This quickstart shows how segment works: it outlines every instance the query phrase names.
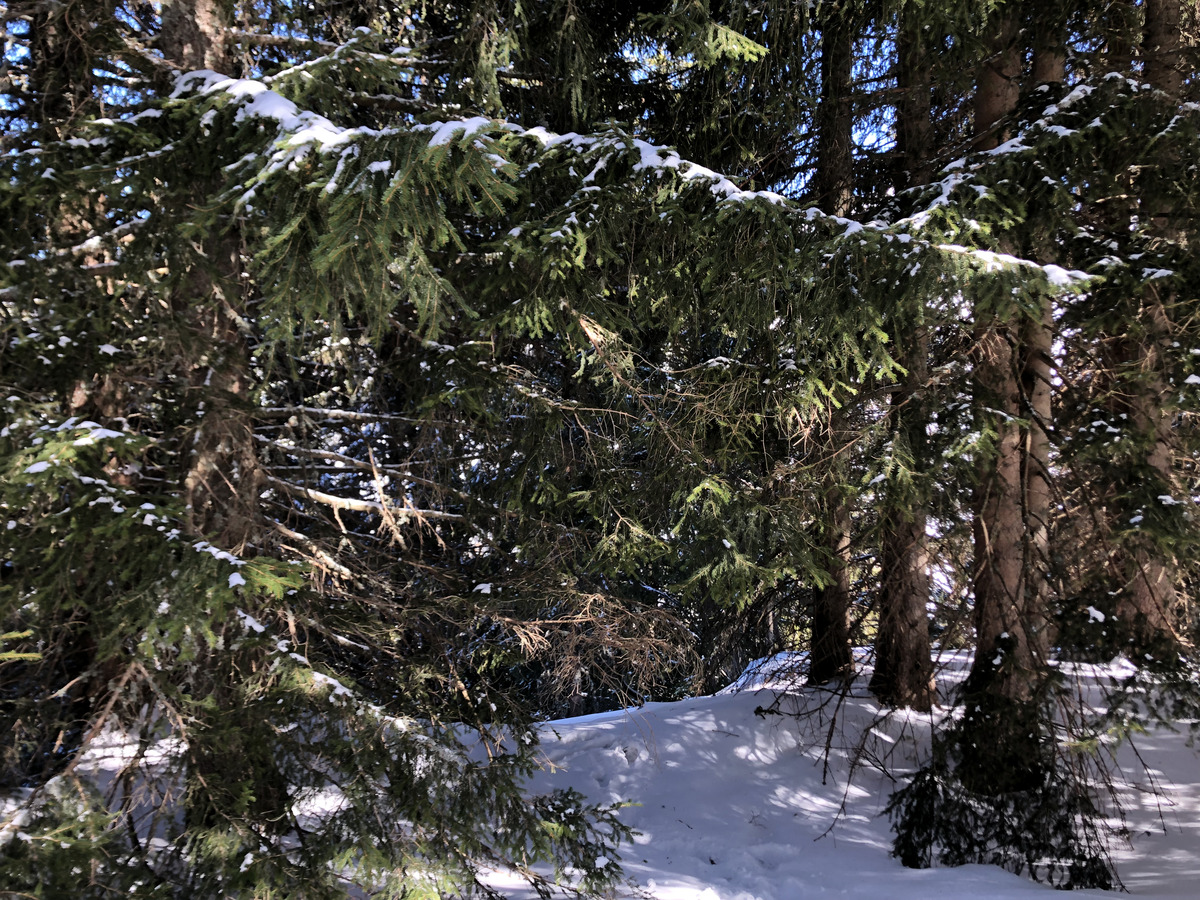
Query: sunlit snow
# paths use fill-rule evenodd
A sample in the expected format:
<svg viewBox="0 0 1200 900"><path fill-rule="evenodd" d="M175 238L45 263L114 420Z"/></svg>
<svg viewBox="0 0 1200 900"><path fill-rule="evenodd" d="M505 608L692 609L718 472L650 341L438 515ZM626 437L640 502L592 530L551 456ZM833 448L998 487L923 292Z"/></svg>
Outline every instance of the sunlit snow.
<svg viewBox="0 0 1200 900"><path fill-rule="evenodd" d="M848 694L796 686L795 657L781 656L717 695L548 723L542 730L543 748L552 767L538 776L537 787L574 786L595 801L635 801L622 815L640 834L619 861L633 881L615 895L622 900L791 900L832 896L865 900L1010 900L1058 896L1052 888L986 865L912 870L890 857L890 826L883 812L890 794L927 750L932 716L905 712L887 714L866 690L866 671ZM1128 783L1119 790L1130 838L1114 842L1117 872L1134 897L1177 900L1200 897L1200 766L1181 735L1158 730L1137 740L1136 748L1149 767L1144 770L1128 749L1119 758ZM1129 671L1125 665L1069 667L1086 693ZM944 691L963 678L967 656L945 654L939 682ZM513 879L496 872L491 882L514 900L533 897ZM1072 896L1113 898L1116 894L1091 889ZM1165 797L1150 792L1151 781L1163 788Z"/></svg>

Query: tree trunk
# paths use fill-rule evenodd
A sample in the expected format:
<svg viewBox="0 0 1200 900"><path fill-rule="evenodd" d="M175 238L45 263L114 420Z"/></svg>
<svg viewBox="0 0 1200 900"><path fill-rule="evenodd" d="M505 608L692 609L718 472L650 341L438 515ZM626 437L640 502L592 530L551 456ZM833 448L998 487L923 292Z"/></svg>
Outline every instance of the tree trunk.
<svg viewBox="0 0 1200 900"><path fill-rule="evenodd" d="M1179 97L1183 78L1181 50L1181 9L1180 0L1146 0L1144 5L1145 17L1142 51L1145 80L1174 99Z"/></svg>
<svg viewBox="0 0 1200 900"><path fill-rule="evenodd" d="M935 698L926 606L930 598L929 558L926 531L927 513L923 485L918 482L925 459L926 427L930 418L924 397L928 378L928 332L919 318L915 327L897 323L906 333L896 335L899 360L908 373L891 395L892 434L897 454L910 461L916 483L910 490L886 489L881 520L881 552L882 584L879 599L879 622L875 648L875 667L869 688L885 705L929 711ZM907 12L898 39L898 76L901 100L898 106L897 132L908 186L924 183L928 177L932 132L929 61L921 45L918 17Z"/></svg>
<svg viewBox="0 0 1200 900"><path fill-rule="evenodd" d="M974 526L975 558L973 575L977 640L975 659L967 686L969 692L986 691L1016 703L1030 699L1045 663L1045 597L1038 554L1045 554L1045 511L1039 522L1027 519L1027 502L1043 505L1047 500L1046 467L1035 458L1047 452L1043 425L1024 431L1019 420L1030 413L1022 404L1025 377L1039 392L1037 400L1049 415L1048 353L1039 348L1027 353L1020 338L1029 337L1041 348L1046 338L1043 315L1034 329L1012 323L1012 313L983 312L977 315L974 358L975 401L984 434L991 434L991 446L980 455ZM1016 20L1010 13L996 23L994 46L1000 48L980 65L975 106L976 150L992 149L1007 137L1005 122L1016 108L1021 64Z"/></svg>
<svg viewBox="0 0 1200 900"><path fill-rule="evenodd" d="M264 483L253 435L249 395L253 382L246 340L238 327L244 306L240 241L219 223L174 287L173 311L184 323L190 339L177 365L188 386L187 402L199 420L194 428L180 436L181 486L187 512L187 531L241 557L256 552L266 530L258 499ZM238 658L233 647L220 647L231 627L228 621L209 622L218 642L193 690L206 701L186 733L189 782L185 815L190 829L226 829L245 791L257 818L287 828L287 786L263 746L245 746L246 737L254 731L253 716L242 695L242 680L256 662ZM217 0L175 0L163 9L161 43L167 61L184 70L207 69L227 73L233 68L227 39L229 26L227 7ZM209 186L201 176L196 185L197 201L207 201Z"/></svg>
<svg viewBox="0 0 1200 900"><path fill-rule="evenodd" d="M241 298L239 245L236 236L217 233L203 242L202 253L176 291L179 314L190 321L196 358L182 360L202 418L187 441L184 487L189 529L193 535L215 541L224 549L240 554L253 544L262 527L257 503L262 484L248 411L249 357L244 338L237 328ZM163 8L161 43L166 59L183 70L207 69L228 73L232 65L228 40L228 13L221 0L175 0Z"/></svg>
<svg viewBox="0 0 1200 900"><path fill-rule="evenodd" d="M1157 494L1182 499L1185 495L1173 473L1174 450L1171 423L1163 408L1168 391L1163 358L1171 343L1173 330L1168 309L1173 298L1161 296L1156 287L1146 287L1140 314L1145 337L1140 340L1120 339L1117 352L1135 383L1125 403L1133 429L1146 438L1149 446L1144 459L1144 468L1158 485ZM1129 552L1123 566L1123 584L1117 604L1117 618L1130 643L1130 652L1139 659L1148 655L1160 661L1173 661L1183 650L1183 642L1174 624L1177 599L1175 563L1163 550L1148 543ZM1180 0L1146 0L1142 53L1146 81L1172 99L1178 99L1182 85ZM1172 220L1173 205L1166 197L1155 197L1146 202L1145 215L1152 229L1167 240L1179 240L1179 232ZM1170 166L1173 161L1164 158L1163 166Z"/></svg>
<svg viewBox="0 0 1200 900"><path fill-rule="evenodd" d="M821 48L821 103L818 111L817 168L814 174L815 199L819 207L830 214L843 216L851 214L853 196L851 79L853 30L841 5L832 8L822 25ZM840 487L843 478L837 452L830 453L832 468L825 481L821 539L829 561L830 584L815 589L812 619L812 646L808 679L813 683L824 683L851 675L853 668L849 633L851 517L848 501ZM827 436L830 448L836 451L836 415L832 414Z"/></svg>
<svg viewBox="0 0 1200 900"><path fill-rule="evenodd" d="M1025 545L1025 618L1036 634L1037 652L1044 653L1049 642L1050 570L1050 523L1053 505L1050 469L1050 445L1049 430L1052 419L1052 379L1054 322L1052 301L1049 296L1039 297L1036 311L1023 320L1020 332L1022 416L1026 421L1022 459L1022 483L1024 495ZM1065 54L1063 36L1057 26L1048 25L1037 29L1032 64L1034 85L1062 85L1065 79ZM1035 259L1043 253L1052 259L1056 248L1038 247L1034 253Z"/></svg>
<svg viewBox="0 0 1200 900"><path fill-rule="evenodd" d="M841 7L833 7L822 24L821 47L821 100L817 115L817 166L814 176L814 200L823 211L840 216L850 215L853 198L853 182L851 80L853 57L853 33L849 19Z"/></svg>
<svg viewBox="0 0 1200 900"><path fill-rule="evenodd" d="M1024 472L1023 435L1018 419L1022 414L1021 393L1008 326L993 321L976 331L975 392L984 427L994 435L991 451L980 455L974 526L975 557L974 584L977 645L971 685L993 689L1014 701L1030 697L1032 676L1042 665L1038 633L1042 613L1026 607L1027 577L1026 527L1023 505Z"/></svg>
<svg viewBox="0 0 1200 900"><path fill-rule="evenodd" d="M1102 32L1105 36L1106 46L1101 59L1107 71L1120 73L1125 76L1129 75L1135 47L1137 43L1137 30L1135 24L1138 18L1138 11L1133 0L1111 0L1101 14L1103 18Z"/></svg>
<svg viewBox="0 0 1200 900"><path fill-rule="evenodd" d="M230 24L225 4L217 0L174 0L163 5L160 46L166 59L185 71L207 69L228 74L231 60L227 39Z"/></svg>
<svg viewBox="0 0 1200 900"><path fill-rule="evenodd" d="M875 669L869 688L885 705L929 711L935 698L931 654L926 608L930 598L929 557L926 532L927 516L924 486L919 482L907 491L888 488L882 515L880 560L883 581L879 601L879 622L875 648ZM909 374L892 395L893 440L898 454L909 460L917 480L925 457L926 427L929 418L924 396L928 374L928 338L924 327L919 325L910 335L908 348L902 360Z"/></svg>
<svg viewBox="0 0 1200 900"><path fill-rule="evenodd" d="M1066 59L1063 35L1058 24L1038 26L1032 62L1032 77L1034 85L1050 84L1061 85L1065 79L1065 69Z"/></svg>
<svg viewBox="0 0 1200 900"><path fill-rule="evenodd" d="M926 608L930 594L929 560L926 533L926 512L919 504L907 518L895 508L891 509L881 553L883 580L879 626L875 646L875 670L869 685L871 691L887 706L927 711L932 708L935 694Z"/></svg>
<svg viewBox="0 0 1200 900"><path fill-rule="evenodd" d="M904 182L908 188L925 183L930 175L934 135L931 104L932 76L930 56L923 44L920 17L911 9L907 8L897 40L899 104L897 110L897 138L905 169Z"/></svg>
<svg viewBox="0 0 1200 900"><path fill-rule="evenodd" d="M206 259L190 272L178 301L183 315L190 317L199 358L184 360L192 394L198 406L199 423L187 440L187 469L183 483L190 532L240 556L256 546L264 528L258 500L264 484L251 419L249 355L244 338L237 327L240 284L237 278L239 264L236 238L223 236L205 242Z"/></svg>
<svg viewBox="0 0 1200 900"><path fill-rule="evenodd" d="M821 684L847 677L854 672L849 632L851 519L850 510L842 491L837 474L826 479L823 540L829 556L830 583L815 590L812 619L812 645L808 679L810 683Z"/></svg>
<svg viewBox="0 0 1200 900"><path fill-rule="evenodd" d="M1118 363L1134 381L1133 390L1123 394L1117 405L1128 417L1134 431L1148 441L1149 447L1144 458L1144 469L1156 484L1155 490L1159 495L1180 498L1186 496L1174 476L1172 423L1162 409L1168 387L1161 373L1163 354L1171 342L1171 325L1164 304L1154 288L1147 288L1142 314L1147 335L1140 341L1126 338L1118 341ZM1175 626L1175 608L1177 601L1175 565L1162 549L1147 543L1124 553L1119 577L1124 581L1118 593L1116 616L1132 656L1139 659L1149 655L1158 661L1171 662L1183 651L1182 640Z"/></svg>
<svg viewBox="0 0 1200 900"><path fill-rule="evenodd" d="M1019 95L1019 79L1021 72L1021 58L1017 44L1018 20L1009 12L996 24L993 40L988 45L996 49L979 64L974 102L974 149L979 150L991 150L1008 138L1008 118L1015 111Z"/></svg>

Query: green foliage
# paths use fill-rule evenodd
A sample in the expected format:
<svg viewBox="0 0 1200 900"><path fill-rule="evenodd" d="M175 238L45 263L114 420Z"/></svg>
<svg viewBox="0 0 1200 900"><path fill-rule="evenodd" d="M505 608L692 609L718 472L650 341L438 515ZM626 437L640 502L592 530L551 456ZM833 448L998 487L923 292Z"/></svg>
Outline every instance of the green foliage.
<svg viewBox="0 0 1200 900"><path fill-rule="evenodd" d="M935 734L931 759L890 798L886 813L892 819L895 836L892 853L907 866L924 868L934 865L992 864L1062 889L1113 888L1117 883L1102 827L1096 754L1109 752L1093 742L1089 749L1081 741L1065 748L1056 693L1062 687L1055 678L1045 678L1030 697L1011 698L999 693L996 681L984 688L978 664L963 690L961 714Z"/></svg>
<svg viewBox="0 0 1200 900"><path fill-rule="evenodd" d="M723 24L712 19L706 3L694 0L676 6L668 13L659 15L643 14L640 18L643 25L672 44L675 57L694 60L696 65L706 69L726 60L733 62L759 62L768 52L767 48Z"/></svg>
<svg viewBox="0 0 1200 900"><path fill-rule="evenodd" d="M537 741L520 698L507 696L500 658L526 660L546 642L533 618L557 572L518 566L530 597L472 598L470 575L496 562L492 546L472 546L491 520L505 541L504 520L450 459L495 432L494 385L449 387L441 339L476 318L438 266L479 238L479 225L450 225L506 214L510 171L473 147L469 125L447 147L422 128L376 132L370 160L323 156L283 118L245 114L263 94L261 83L199 78L135 116L83 126L88 137L8 160L37 190L4 198L18 212L45 200L37 172L57 165L65 246L11 242L3 278L5 425L0 440L5 521L0 611L6 640L0 689L5 788L27 791L14 813L28 818L25 837L5 844L3 865L52 894L73 869L87 871L97 891L154 889L199 896L271 894L304 886L306 896L341 896L347 877L403 897L477 891L480 866L514 866L541 893L558 879L594 894L621 878L617 845L630 837L614 811L572 795L528 796L521 788L535 767ZM51 784L92 785L97 755L113 742L130 750L114 762L118 792L90 799L90 818L43 803ZM437 481L406 472L437 488L411 519L402 481L376 472L419 444L430 447ZM352 465L311 479L283 474L297 449ZM375 43L356 38L324 66L325 77L371 62ZM271 404L347 415L348 429L286 417L282 436ZM401 371L424 357L438 364L422 390ZM378 349L399 334L418 352L389 362ZM461 420L462 435L436 440L441 415ZM345 514L307 500L339 494L353 505ZM305 113L302 126L332 135L333 123ZM224 495L210 518L195 501ZM424 524L426 515L445 515L441 534ZM379 501L354 508L364 484ZM326 192L342 172L360 182ZM377 537L389 527L400 559ZM295 110L273 93L271 110ZM70 844L53 859L42 848Z"/></svg>
<svg viewBox="0 0 1200 900"><path fill-rule="evenodd" d="M1097 807L1065 763L1046 768L1024 765L1025 770L1037 773L1038 778L1023 789L996 794L980 793L965 786L951 763L939 761L925 767L892 797L886 812L895 820L896 837L892 853L908 867L925 868L934 865L991 864L1064 889L1100 888L1111 889L1114 884L1103 841L1097 834L1087 832L1098 815ZM944 740L953 741L957 735L949 733Z"/></svg>
<svg viewBox="0 0 1200 900"><path fill-rule="evenodd" d="M0 194L0 511L0 733L5 733L2 784L20 795L28 839L5 843L0 864L50 893L74 867L94 872L97 890L138 888L150 871L175 893L339 896L343 876L401 897L477 892L481 866L516 867L541 892L556 877L597 893L619 880L620 813L572 795L526 798L538 716L681 696L740 654L774 651L763 620L809 635L813 592L835 582L828 523L838 505L851 511L854 622L878 621L879 547L896 509L926 515L943 594L969 605L971 496L1006 427L1032 430L1034 411L1005 412L972 386L982 325L1019 337L1050 302L1055 333L1051 463L1057 498L1049 558L1023 562L1051 592L1062 652L1083 659L1154 655L1166 705L1132 689L1118 696L1121 727L1193 710L1194 680L1179 673L1195 635L1194 570L1196 271L1186 229L1196 198L1196 111L1116 74L1087 54L1117 26L1057 3L1038 12L1026 31L1073 22L1070 88L1030 88L1002 148L952 161L970 137L969 80L1002 4L462 2L407 7L270 5L241 10L259 36L226 29L234 78L155 65L164 27L143 7L69 4L14 35L32 75L10 103ZM1063 884L1103 883L1091 795L1062 759L1046 697L1031 704L968 697L966 718L941 735L934 760L892 803L906 862L989 860ZM855 34L856 201L870 222L827 216L798 202L814 175L821 41L834 16ZM906 191L891 150L865 141L895 129L893 50L901 16L914 18L937 58L928 92L940 174ZM1129 561L1169 557L1184 614L1164 653L1119 614L1130 597ZM89 792L88 755L112 732L138 748L105 801ZM102 27L69 31L90 66L47 67L41 36L72 15ZM988 761L973 752L989 729L1025 748ZM1002 791L985 791L981 773L997 767L1016 780ZM968 609L938 610L969 645ZM169 815L147 815L134 797L144 788Z"/></svg>
<svg viewBox="0 0 1200 900"><path fill-rule="evenodd" d="M103 897L115 891L147 898L172 897L172 890L144 862L94 786L68 777L50 780L15 818L9 821L0 843L0 876L7 891L31 897L46 898L69 895L84 898Z"/></svg>

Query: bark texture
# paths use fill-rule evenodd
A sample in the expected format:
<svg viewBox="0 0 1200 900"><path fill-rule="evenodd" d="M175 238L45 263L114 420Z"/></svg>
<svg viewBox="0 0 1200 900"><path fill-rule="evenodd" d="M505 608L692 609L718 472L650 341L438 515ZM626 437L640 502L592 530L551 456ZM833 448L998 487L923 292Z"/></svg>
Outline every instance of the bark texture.
<svg viewBox="0 0 1200 900"><path fill-rule="evenodd" d="M851 541L851 517L849 507L836 482L832 477L825 485L825 526L823 535L829 557L830 583L814 590L812 621L812 646L808 680L816 685L849 676L853 671L849 624L850 596L851 588L849 564Z"/></svg>
<svg viewBox="0 0 1200 900"><path fill-rule="evenodd" d="M1044 424L1024 429L1020 420L1030 416L1034 402L1042 407L1048 422L1049 384L1045 309L1035 325L1013 321L1016 311L986 309L977 311L974 358L974 391L984 433L991 434L991 446L980 454L974 524L975 565L973 574L977 651L967 689L988 692L1019 704L1030 699L1045 663L1046 619L1043 559L1046 554L1048 494L1046 465L1038 460L1048 452ZM975 104L976 150L992 149L1007 137L1007 121L1016 108L1021 68L1017 21L1010 12L995 23L995 52L979 66ZM1030 515L1030 501L1040 510Z"/></svg>
<svg viewBox="0 0 1200 900"><path fill-rule="evenodd" d="M1178 498L1186 495L1175 478L1172 425L1163 408L1169 388L1162 374L1162 358L1171 341L1171 325L1162 299L1154 289L1149 288L1141 314L1146 329L1142 340L1118 339L1118 364L1135 388L1118 401L1119 410L1128 415L1131 426L1147 447L1143 461L1144 476L1156 482L1155 492ZM1147 541L1124 554L1118 573L1122 584L1118 594L1117 619L1134 655L1148 655L1167 662L1183 651L1183 642L1175 626L1177 599L1175 562L1160 548Z"/></svg>
<svg viewBox="0 0 1200 900"><path fill-rule="evenodd" d="M1021 57L1017 43L1019 24L1014 14L1008 13L994 26L994 39L988 43L995 50L980 62L976 78L976 91L974 99L974 146L976 150L990 150L1009 138L1009 118L1016 108L1020 89Z"/></svg>
<svg viewBox="0 0 1200 900"><path fill-rule="evenodd" d="M1179 96L1183 80L1181 45L1181 0L1146 0L1144 5L1145 21L1142 51L1145 78L1150 84L1174 98Z"/></svg>
<svg viewBox="0 0 1200 900"><path fill-rule="evenodd" d="M1103 58L1109 72L1119 72L1123 75L1128 74L1137 40L1137 29L1138 11L1133 0L1111 0L1102 13L1105 23L1106 48Z"/></svg>
<svg viewBox="0 0 1200 900"><path fill-rule="evenodd" d="M178 313L189 321L195 353L181 360L201 417L187 442L184 488L191 534L215 541L223 548L239 554L253 546L262 527L257 504L263 481L253 437L247 394L250 386L248 349L237 325L242 304L239 250L236 235L220 234L203 241L201 257L195 260L177 290ZM229 10L220 0L175 0L164 6L160 44L168 61L183 70L208 69L220 72L230 71Z"/></svg>
<svg viewBox="0 0 1200 900"><path fill-rule="evenodd" d="M185 341L179 361L181 379L188 385L187 406L195 411L196 425L180 435L181 476L189 534L242 557L255 555L268 531L258 501L265 482L253 436L250 353L239 325L245 305L240 242L236 233L220 224L199 245L195 257L177 262L181 270L173 296L173 311L183 326ZM248 803L257 815L285 830L288 787L262 747L238 744L239 736L253 733L247 718L250 709L239 694L244 674L258 662L232 652L214 654L209 661L209 682L196 685L196 692L205 692L211 705L210 721L195 721L187 734L187 762L190 778L185 814L192 827L217 830L227 827L229 811L244 799L230 794L228 785L254 785ZM230 8L215 0L177 0L164 7L160 45L168 62L184 70L207 69L229 73L232 62L227 42ZM201 174L196 183L197 202L206 202L209 186ZM219 641L224 639L230 623L213 622L213 629Z"/></svg>
<svg viewBox="0 0 1200 900"><path fill-rule="evenodd" d="M1023 319L1020 329L1022 416L1026 423L1023 431L1022 476L1025 528L1025 614L1029 628L1035 631L1034 645L1038 653L1045 653L1050 640L1049 627L1051 552L1050 530L1053 502L1050 466L1050 428L1052 423L1054 314L1050 296L1039 297L1035 309ZM1048 85L1061 87L1065 79L1064 34L1057 28L1041 27L1034 36L1032 75L1034 86ZM1056 248L1039 246L1030 249L1032 258L1053 258Z"/></svg>
<svg viewBox="0 0 1200 900"><path fill-rule="evenodd" d="M233 237L224 236L205 243L206 260L191 271L179 298L181 309L192 321L193 340L202 351L196 358L183 360L200 419L189 438L184 488L190 532L240 556L257 545L264 524L259 507L259 497L265 482L254 439L250 396L249 351L237 326L241 287L237 278L238 248Z"/></svg>
<svg viewBox="0 0 1200 900"><path fill-rule="evenodd" d="M853 58L853 32L845 12L840 5L830 9L822 25L821 46L821 100L817 118L817 167L814 177L816 203L823 210L835 215L848 215L852 208L853 182L851 81Z"/></svg>
<svg viewBox="0 0 1200 900"><path fill-rule="evenodd" d="M931 710L935 695L926 606L930 593L929 558L925 529L927 516L923 508L917 508L907 520L894 511L881 553L883 580L879 628L875 644L875 670L869 685L871 691L886 705L923 711Z"/></svg>
<svg viewBox="0 0 1200 900"><path fill-rule="evenodd" d="M881 565L883 576L879 605L879 622L875 648L875 669L869 688L887 705L928 711L935 699L930 642L926 608L930 598L929 552L926 532L927 511L920 481L913 490L886 497L881 524ZM893 441L918 471L925 454L926 426L929 416L924 400L927 371L928 340L924 327L917 326L910 335L903 361L908 371L903 384L892 394Z"/></svg>
<svg viewBox="0 0 1200 900"><path fill-rule="evenodd" d="M910 187L926 183L931 173L934 136L931 97L933 77L930 56L923 44L921 22L913 10L907 9L897 39L898 68L897 75L900 98L897 110L897 128L898 146L906 171L905 184Z"/></svg>
<svg viewBox="0 0 1200 900"><path fill-rule="evenodd" d="M897 322L897 348L907 375L892 393L890 413L892 437L897 454L911 465L913 485L906 491L888 488L881 517L881 565L883 577L879 599L879 622L875 648L875 667L869 689L886 705L928 711L935 698L926 606L930 599L930 584L926 502L920 477L925 458L926 432L929 416L925 395L928 378L929 334L918 317L916 324ZM902 98L898 108L897 131L908 185L924 184L929 174L932 139L929 60L921 45L921 30L914 14L907 13L898 38L898 79Z"/></svg>
<svg viewBox="0 0 1200 900"><path fill-rule="evenodd" d="M229 73L230 59L227 40L230 22L229 10L221 0L173 0L163 5L160 45L166 59L184 71L207 69L223 73Z"/></svg>
<svg viewBox="0 0 1200 900"><path fill-rule="evenodd" d="M1057 27L1039 28L1035 40L1032 64L1032 78L1034 85L1049 84L1061 85L1065 79L1066 54L1063 36Z"/></svg>
<svg viewBox="0 0 1200 900"><path fill-rule="evenodd" d="M1021 450L1024 436L1018 420L1023 411L1013 345L1006 327L994 322L976 332L975 390L978 405L991 411L987 425L995 433L991 452L981 455L974 524L975 562L974 583L977 650L971 677L1015 701L1029 698L1032 676L1045 661L1039 626L1044 625L1044 612L1028 602L1026 527L1023 507L1025 455ZM1004 670L994 671L1002 654Z"/></svg>

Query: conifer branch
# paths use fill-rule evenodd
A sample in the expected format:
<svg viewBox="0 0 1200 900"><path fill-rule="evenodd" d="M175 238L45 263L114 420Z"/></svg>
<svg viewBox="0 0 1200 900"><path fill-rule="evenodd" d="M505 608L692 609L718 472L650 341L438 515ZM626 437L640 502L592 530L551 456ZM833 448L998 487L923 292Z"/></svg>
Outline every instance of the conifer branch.
<svg viewBox="0 0 1200 900"><path fill-rule="evenodd" d="M304 416L322 419L335 419L353 422L374 423L396 421L414 424L425 424L426 420L392 414L372 413L365 413L334 408L324 408L304 406L291 406L287 407L264 407L255 410L256 416L267 418L289 418L293 416Z"/></svg>
<svg viewBox="0 0 1200 900"><path fill-rule="evenodd" d="M368 513L376 515L397 515L401 520L410 518L455 521L463 521L463 515L442 511L396 506L382 502L342 497L273 477L268 475L265 480L267 484L294 496L304 497L335 509Z"/></svg>
<svg viewBox="0 0 1200 900"><path fill-rule="evenodd" d="M329 553L316 544L313 540L277 521L273 525L274 530L282 536L302 545L302 550L297 551L307 555L323 568L335 573L344 578L351 578L353 573Z"/></svg>
<svg viewBox="0 0 1200 900"><path fill-rule="evenodd" d="M414 474L411 470L394 466L372 464L359 459L323 449L289 445L280 441L270 439L260 435L255 435L257 440L285 454L327 460L333 463L341 463L344 468L333 466L322 469L333 473L350 469L383 474L440 490L449 490L446 485ZM468 495L455 491L449 491L469 500ZM277 472L280 467L274 467Z"/></svg>
<svg viewBox="0 0 1200 900"><path fill-rule="evenodd" d="M304 48L313 47L332 52L339 49L339 44L314 38L308 38L292 35L279 35L248 31L240 29L233 29L228 32L229 37L236 43L275 47L287 47Z"/></svg>
<svg viewBox="0 0 1200 900"><path fill-rule="evenodd" d="M419 99L384 94L372 95L352 92L347 94L346 98L351 104L389 110L431 112L445 110L444 106Z"/></svg>

